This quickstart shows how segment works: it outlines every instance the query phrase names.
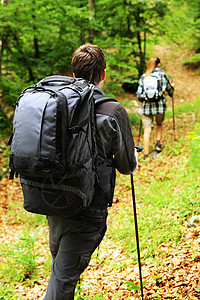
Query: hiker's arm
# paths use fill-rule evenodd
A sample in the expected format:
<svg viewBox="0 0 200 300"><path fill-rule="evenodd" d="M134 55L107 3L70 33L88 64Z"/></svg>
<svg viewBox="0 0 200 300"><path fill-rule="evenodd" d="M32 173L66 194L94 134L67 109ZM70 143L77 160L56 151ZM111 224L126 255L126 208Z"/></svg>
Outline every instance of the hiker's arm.
<svg viewBox="0 0 200 300"><path fill-rule="evenodd" d="M170 97L172 97L174 92L174 83L170 83L168 76L166 74L165 78L167 83L166 86L166 90L168 93Z"/></svg>
<svg viewBox="0 0 200 300"><path fill-rule="evenodd" d="M135 151L135 146L133 138L129 121L128 115L126 111L122 105L118 106L116 110L115 109L114 117L117 122L116 123L116 133L114 136L113 145L114 149L113 150L114 154L115 166L120 173L125 174L129 174L136 170L137 168L137 155Z"/></svg>
<svg viewBox="0 0 200 300"><path fill-rule="evenodd" d="M143 81L142 76L139 81L139 83L136 94L137 97L140 102L143 102L144 98L143 96L142 98L143 90Z"/></svg>

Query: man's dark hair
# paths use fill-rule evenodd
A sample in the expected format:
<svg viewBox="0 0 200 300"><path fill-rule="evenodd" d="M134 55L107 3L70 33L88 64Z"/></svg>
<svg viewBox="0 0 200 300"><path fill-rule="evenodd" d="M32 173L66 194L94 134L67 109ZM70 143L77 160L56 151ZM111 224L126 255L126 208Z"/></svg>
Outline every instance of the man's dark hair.
<svg viewBox="0 0 200 300"><path fill-rule="evenodd" d="M96 85L98 85L101 80L103 75L104 69L106 69L106 60L103 52L98 46L90 44L85 44L81 46L74 52L74 53L72 57L72 69L74 73L76 78L83 78L90 81L92 83Z"/></svg>

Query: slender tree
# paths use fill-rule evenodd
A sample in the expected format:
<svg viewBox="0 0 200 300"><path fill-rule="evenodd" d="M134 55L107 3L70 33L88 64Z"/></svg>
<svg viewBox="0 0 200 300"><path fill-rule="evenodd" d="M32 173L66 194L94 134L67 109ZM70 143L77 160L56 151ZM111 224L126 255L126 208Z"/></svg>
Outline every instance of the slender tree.
<svg viewBox="0 0 200 300"><path fill-rule="evenodd" d="M36 59L39 59L40 56L39 45L38 37L37 32L37 21L35 8L36 6L36 2L37 1L33 0L33 12L32 16L33 22L33 33L34 33L33 37L33 41L35 53L35 55L34 55Z"/></svg>
<svg viewBox="0 0 200 300"><path fill-rule="evenodd" d="M89 10L89 39L90 43L93 43L94 35L94 30L93 23L95 16L95 0L88 0Z"/></svg>

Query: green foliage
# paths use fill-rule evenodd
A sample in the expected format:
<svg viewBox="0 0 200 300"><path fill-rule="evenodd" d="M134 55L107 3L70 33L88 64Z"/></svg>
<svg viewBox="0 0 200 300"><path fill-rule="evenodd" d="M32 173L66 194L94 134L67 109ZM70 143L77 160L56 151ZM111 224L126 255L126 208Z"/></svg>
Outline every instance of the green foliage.
<svg viewBox="0 0 200 300"><path fill-rule="evenodd" d="M14 73L12 78L4 76L2 79L1 84L3 91L4 98L8 99L7 103L11 105L14 107L19 96L23 89L27 87L27 85L31 85L34 83L30 82L28 84L23 81L21 77ZM13 112L14 114L14 109Z"/></svg>
<svg viewBox="0 0 200 300"><path fill-rule="evenodd" d="M22 280L24 271L27 277L24 281L27 285L31 285L38 281L39 276L49 277L50 273L51 259L50 253L49 255L45 255L45 259L41 261L38 255L41 255L40 250L41 237L39 240L39 235L42 236L42 240L45 237L44 243L46 243L46 247L48 250L48 235L46 235L44 229L47 225L47 219L45 215L34 214L30 213L23 209L22 204L24 203L19 203L9 202L9 211L6 217L6 222L10 225L15 224L16 227L21 226L24 228L24 234L17 239L14 244L12 240L12 243L10 247L10 241L5 243L0 246L0 253L2 253L2 256L5 255L5 259L1 262L0 275L0 279L8 268L14 268L13 272L9 271L9 278L15 282ZM20 273L20 276L16 268L17 264ZM25 272L29 269L29 273Z"/></svg>
<svg viewBox="0 0 200 300"><path fill-rule="evenodd" d="M4 113L0 110L0 132L9 127L9 124L7 119Z"/></svg>
<svg viewBox="0 0 200 300"><path fill-rule="evenodd" d="M174 108L174 112L175 118L180 118L183 116L181 115L187 114L194 113L196 117L198 117L200 109L200 98L198 98L192 103L187 103L179 105ZM172 111L167 110L166 113L166 117L172 117L173 115L173 111L171 110Z"/></svg>
<svg viewBox="0 0 200 300"><path fill-rule="evenodd" d="M183 64L194 68L196 67L196 68L200 66L200 53L197 53L192 56L187 58L188 59L183 60Z"/></svg>
<svg viewBox="0 0 200 300"><path fill-rule="evenodd" d="M119 50L118 47L117 47L113 45L115 49L111 50L105 50L105 54L107 63L107 79L105 83L105 86L108 91L108 92L112 92L113 96L118 94L118 93L122 91L122 83L127 81L126 76L127 78L127 74L136 74L135 76L137 77L137 70L133 63L129 60L128 54L127 50L130 50L130 48L125 48L121 47Z"/></svg>
<svg viewBox="0 0 200 300"><path fill-rule="evenodd" d="M141 289L140 285L141 286L140 284L135 285L134 282L130 281L126 281L128 282L124 282L128 285L128 290L132 291L131 290L139 291ZM143 282L142 283L143 288L144 287L146 283L146 281L145 281Z"/></svg>
<svg viewBox="0 0 200 300"><path fill-rule="evenodd" d="M175 142L177 141L169 141L167 140L166 144L166 148L165 150L169 158L170 157L177 156L181 154L182 148L182 144L180 143Z"/></svg>
<svg viewBox="0 0 200 300"><path fill-rule="evenodd" d="M22 297L18 297L14 291L15 288L15 284L13 283L6 283L6 282L4 283L0 282L0 300L7 300L5 299L14 300L18 300L23 299Z"/></svg>
<svg viewBox="0 0 200 300"><path fill-rule="evenodd" d="M25 1L13 0L8 5L6 1L0 5L0 38L2 42L1 51L0 71L4 98L13 105L22 89L48 75L55 74L71 74L70 62L73 51L79 45L92 40L91 35L91 28L94 33L94 42L105 50L107 60L108 78L106 86L109 95L116 95L121 88L122 83L132 76L136 82L145 69L145 63L151 51L151 47L157 42L159 36L166 37L172 41L190 40L198 44L199 39L198 30L199 21L198 14L198 1L172 1L164 0L160 1L154 0L133 1L111 0L106 1L100 0L95 0L95 18L91 20L90 13L87 0L64 1L29 0Z"/></svg>
<svg viewBox="0 0 200 300"><path fill-rule="evenodd" d="M4 242L0 247L0 253L2 258L1 265L0 274L0 278L5 278L9 281L14 282L12 281L29 282L30 285L37 280L37 275L36 268L37 264L36 259L38 257L38 253L36 253L34 248L34 244L37 239L37 231L33 236L27 232L23 236L19 237L19 239L16 243Z"/></svg>
<svg viewBox="0 0 200 300"><path fill-rule="evenodd" d="M104 37L104 48L114 49L117 57L118 64L124 63L127 61L126 69L132 65L132 73L136 67L137 71L136 74L139 78L144 71L145 67L146 50L147 42L149 35L158 32L158 25L163 17L167 10L167 1L133 1L111 0L107 1L99 0L97 3L97 18L101 18L101 10L105 11L102 20L104 29L106 33ZM131 59L134 64L131 64Z"/></svg>
<svg viewBox="0 0 200 300"><path fill-rule="evenodd" d="M79 280L79 283L76 285L75 296L74 295L75 300L80 300L83 298L80 296L82 289L81 284Z"/></svg>
<svg viewBox="0 0 200 300"><path fill-rule="evenodd" d="M76 288L75 293L74 300L90 300L92 296L92 299L95 300L101 300L105 299L104 296L105 295L103 295L100 293L99 293L94 296L95 295L84 296L84 299L81 295L81 294L83 291L83 285L81 281L76 285Z"/></svg>
<svg viewBox="0 0 200 300"><path fill-rule="evenodd" d="M131 127L133 127L133 126L137 128L141 127L140 126L141 119L141 115L139 114L133 113L129 113L129 119Z"/></svg>
<svg viewBox="0 0 200 300"><path fill-rule="evenodd" d="M198 48L200 39L199 30L199 0L195 0L191 1L177 0L170 1L168 6L169 10L165 17L164 21L161 24L161 28L163 32L162 38L166 39L170 44L173 43L187 47Z"/></svg>
<svg viewBox="0 0 200 300"><path fill-rule="evenodd" d="M108 86L112 94L115 94L119 84L129 73L140 75L143 71L145 67L146 44L147 34L153 34L158 31L158 25L165 13L167 8L167 1L133 1L125 2L121 0L104 1L100 0L96 1L95 10L95 18L91 21L89 18L90 14L87 0L83 1L62 1L30 0L26 1L14 0L7 5L5 1L0 7L0 38L2 42L1 53L2 51L2 60L0 66L2 75L4 95L13 104L22 86L29 85L48 75L62 73L71 72L70 66L71 56L75 48L81 44L87 42L91 39L90 34L92 28L95 33L94 42L104 49L109 48L107 52L108 67L110 75ZM11 79L15 84L15 86L8 82L6 82ZM114 89L112 83L116 84ZM10 88L8 92L7 86Z"/></svg>
<svg viewBox="0 0 200 300"><path fill-rule="evenodd" d="M101 293L99 293L95 295L84 296L84 298L80 296L75 296L75 300L91 300L89 299L96 300L100 300L107 299L104 297L106 296Z"/></svg>
<svg viewBox="0 0 200 300"><path fill-rule="evenodd" d="M86 296L84 294L84 299L81 295L84 291L84 285L80 279L78 283L76 286L74 298L74 300L91 300L89 299L97 300L101 300L106 299L106 293L102 294L103 293L97 293L96 295L90 294L92 295ZM82 276L81 274L81 278L82 280Z"/></svg>
<svg viewBox="0 0 200 300"><path fill-rule="evenodd" d="M7 100L8 104L14 106L19 95L22 90L45 76L53 74L71 74L70 64L73 51L77 46L90 40L90 26L88 0L61 1L31 0L24 1L12 0L10 4L0 4L0 38L2 42L0 67L1 71L1 87L3 91L3 97ZM199 48L199 19L198 0L188 1L179 0L165 1L150 1L96 0L96 6L95 18L92 22L92 27L95 32L94 42L104 49L107 61L107 80L105 84L106 93L111 96L121 93L121 86L124 81L137 80L145 68L145 62L152 51L152 47L158 41L158 35L169 44L174 42L185 47L192 46ZM196 128L190 135L191 147L184 150L191 153L189 160L183 155L181 169L161 170L154 181L144 177L141 187L136 185L136 197L138 201L138 210L139 234L141 243L142 259L149 257L155 259L155 255L158 251L160 243L170 241L178 243L184 231L184 223L191 215L199 214L199 197L200 189L198 185L199 177L200 156L199 145L200 127L198 122ZM32 236L28 231L15 242L2 243L0 247L1 258L0 279L0 299L20 299L15 295L14 286L17 281L22 281L31 286L38 278L37 272L39 264L37 260L39 253L36 246L38 240L37 233ZM131 205L126 207L118 214L111 214L114 226L108 230L108 234L114 245L120 239L123 250L132 260L137 261L133 214ZM40 215L28 214L20 209L21 204L9 203L10 211L6 222L13 222L35 228L46 223L45 217ZM200 108L200 99L193 104L188 104L174 108L176 118L181 118L183 113L194 112L197 117ZM8 174L8 156L9 148L1 140L0 145L1 162L0 167L1 178ZM167 146L166 150L170 157L181 155L182 145L182 140ZM139 128L140 115L129 113L130 122L133 127ZM117 181L131 191L130 178L120 176ZM4 129L9 125L4 114L0 111L0 129ZM50 256L42 264L45 276L49 276ZM199 53L183 62L188 64L199 62ZM99 293L95 297L89 296L83 299L103 299L107 296ZM79 286L76 294L75 299L81 299L82 286ZM139 286L129 282L129 289L139 290ZM166 117L172 117L172 112L167 111ZM159 294L154 294L154 299L160 299ZM121 103L129 108L130 102ZM116 189L116 194L121 192Z"/></svg>
<svg viewBox="0 0 200 300"><path fill-rule="evenodd" d="M135 191L137 204L140 244L142 259L150 258L154 259L159 250L159 245L163 242L173 242L178 243L181 238L184 238L185 223L191 216L199 214L199 195L200 191L199 184L200 154L199 150L200 144L200 127L198 122L193 133L189 134L188 142L181 140L167 143L168 147L164 150L167 153L168 157L179 156L183 163L177 168L164 168L159 173L155 173L153 178L144 177L140 185L135 184ZM131 260L137 261L136 249L135 230L133 211L131 205L127 205L121 208L120 213L111 213L110 217L112 221L112 227L109 228L107 234L113 241L114 246L119 239L123 250ZM177 114L181 119L181 115L189 112L195 114L199 119L199 108L200 102L198 98L188 109L188 105L182 105L181 108L177 108ZM123 197L122 193L127 190L131 190L130 178L126 176L120 175L117 179L115 195L117 195L118 191L117 187L123 186L123 192L120 188L120 197ZM140 169L141 175L145 167L141 165Z"/></svg>
<svg viewBox="0 0 200 300"><path fill-rule="evenodd" d="M189 137L191 137L191 156L189 161L192 167L196 170L200 170L200 150L199 152L200 146L200 125L198 122L194 132L189 133Z"/></svg>
<svg viewBox="0 0 200 300"><path fill-rule="evenodd" d="M9 159L10 149L10 145L9 147L6 143L6 141L4 137L3 140L0 133L0 179L1 181L2 177L7 176L9 172Z"/></svg>
<svg viewBox="0 0 200 300"><path fill-rule="evenodd" d="M85 40L88 35L89 28L88 23L89 13L85 6L79 6L79 1L67 1L63 2L59 0L55 1L37 0L31 0L25 1L13 0L11 3L0 5L0 38L2 42L1 52L2 54L1 68L2 78L2 87L4 92L4 96L13 104L14 104L22 88L36 82L40 79L48 75L61 73L70 70L71 55L76 47Z"/></svg>
<svg viewBox="0 0 200 300"><path fill-rule="evenodd" d="M46 216L38 214L33 214L28 212L23 209L22 210L23 204L24 203L17 203L9 202L9 211L7 219L7 222L13 223L14 222L17 224L22 224L20 223L26 224L26 228L31 230L31 228L40 226L44 226L47 222Z"/></svg>
<svg viewBox="0 0 200 300"><path fill-rule="evenodd" d="M178 218L174 209L174 208L178 206L179 201L183 202L182 197L174 200L173 189L174 177L169 180L159 180L151 182L148 188L148 193L139 203L141 213L139 217L139 228L141 244L141 250L145 250L143 253L143 257L154 257L158 245L163 242L171 240L178 241L182 227L182 220ZM137 257L135 252L136 248L134 230L134 221L133 212L131 206L127 206L120 213L120 215L115 215L111 217L115 219L115 221L109 233L115 241L120 240L123 248L125 252L132 260L136 261ZM145 195L146 186L144 183L144 189L140 186L139 191L136 187L136 195L137 199L140 199L142 195ZM171 207L170 204L172 201L176 202Z"/></svg>
<svg viewBox="0 0 200 300"><path fill-rule="evenodd" d="M42 0L38 1L32 0L25 1L14 0L10 5L1 5L1 14L0 25L3 30L2 39L4 46L5 55L3 57L8 70L16 71L23 79L28 79L34 81L49 74L56 73L65 67L70 65L71 55L76 45L80 43L80 38L81 30L88 31L88 25L86 21L88 18L88 11L83 7L77 7L68 1L48 1ZM11 57L7 61L8 52ZM7 43L4 42L7 37Z"/></svg>

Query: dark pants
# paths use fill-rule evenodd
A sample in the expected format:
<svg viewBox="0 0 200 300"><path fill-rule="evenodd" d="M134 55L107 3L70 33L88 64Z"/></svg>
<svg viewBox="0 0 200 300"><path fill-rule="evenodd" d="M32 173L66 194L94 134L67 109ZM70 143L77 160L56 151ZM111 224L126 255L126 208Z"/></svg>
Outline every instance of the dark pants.
<svg viewBox="0 0 200 300"><path fill-rule="evenodd" d="M104 237L106 229L107 210L87 210L73 218L53 217L48 217L50 233L49 241L52 258L51 277L48 286L46 295L44 299L47 300L73 300L75 288L81 274L88 265L92 254Z"/></svg>

